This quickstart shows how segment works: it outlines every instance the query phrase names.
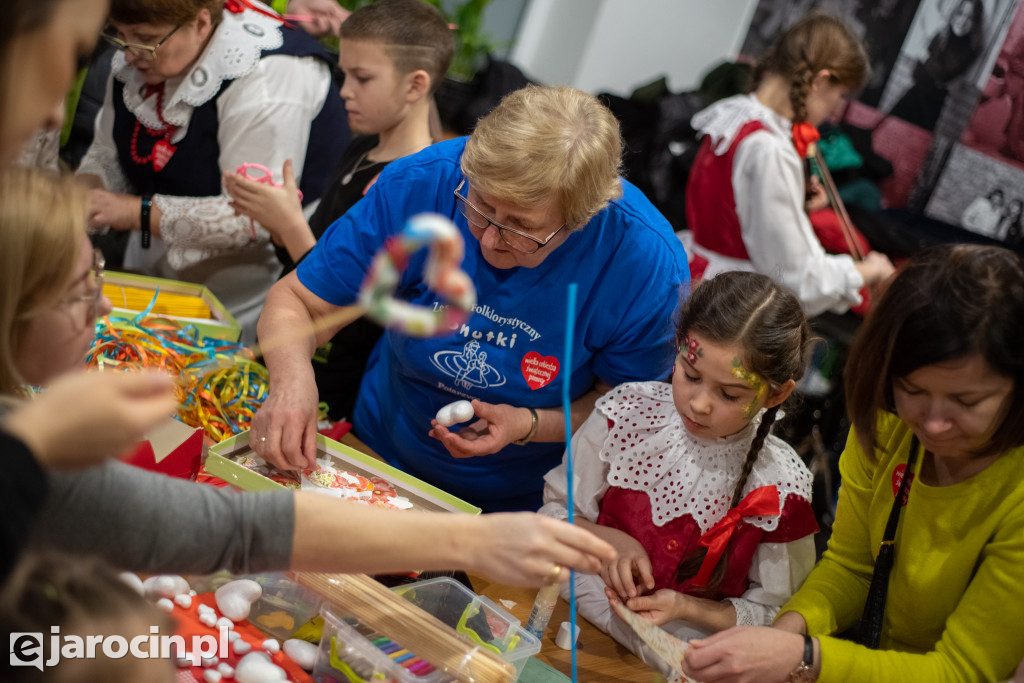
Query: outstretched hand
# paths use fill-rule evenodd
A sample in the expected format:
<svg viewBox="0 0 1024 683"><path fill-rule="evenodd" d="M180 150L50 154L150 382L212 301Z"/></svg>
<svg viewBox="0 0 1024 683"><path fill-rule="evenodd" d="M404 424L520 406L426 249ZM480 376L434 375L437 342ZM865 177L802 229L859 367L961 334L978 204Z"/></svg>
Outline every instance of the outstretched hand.
<svg viewBox="0 0 1024 683"><path fill-rule="evenodd" d="M517 439L524 437L530 429L532 418L528 410L506 404L492 404L474 399L472 403L477 420L456 431L439 424L436 420L431 420L430 436L440 441L454 458L466 458L492 454L497 452Z"/></svg>
<svg viewBox="0 0 1024 683"><path fill-rule="evenodd" d="M309 378L291 377L291 382L280 382L272 388L266 400L254 417L249 434L249 445L256 454L274 467L285 470L315 468L318 407L316 386L310 369Z"/></svg>
<svg viewBox="0 0 1024 683"><path fill-rule="evenodd" d="M572 568L585 573L596 573L603 562L612 562L616 553L611 546L584 529L534 513L495 513L481 516L480 521L486 526L485 533L474 535L474 542L480 544L472 554L476 559L473 568L501 584L536 587L551 583L553 575L560 583L568 581L570 573L566 569L556 573L555 567Z"/></svg>
<svg viewBox="0 0 1024 683"><path fill-rule="evenodd" d="M51 467L66 468L87 467L119 454L143 438L147 430L173 415L177 404L172 377L162 372L147 372L139 373L82 371L69 374L55 381L45 392L6 415L2 422L4 429L24 442L42 465Z"/></svg>

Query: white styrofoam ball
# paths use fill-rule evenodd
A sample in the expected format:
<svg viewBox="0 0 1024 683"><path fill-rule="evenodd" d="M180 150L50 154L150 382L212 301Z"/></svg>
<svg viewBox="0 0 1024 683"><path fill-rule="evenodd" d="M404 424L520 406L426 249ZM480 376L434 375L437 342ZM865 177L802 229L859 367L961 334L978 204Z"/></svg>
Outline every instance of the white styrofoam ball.
<svg viewBox="0 0 1024 683"><path fill-rule="evenodd" d="M200 613L198 618L200 622L210 628L214 628L216 626L217 618L215 614L211 612L212 613Z"/></svg>
<svg viewBox="0 0 1024 683"><path fill-rule="evenodd" d="M217 671L225 677L232 677L234 673L234 668L225 662L221 662L221 663L217 665Z"/></svg>
<svg viewBox="0 0 1024 683"><path fill-rule="evenodd" d="M442 407L435 416L438 423L444 426L451 426L458 423L469 421L475 416L475 412L470 401L464 400L458 400Z"/></svg>
<svg viewBox="0 0 1024 683"><path fill-rule="evenodd" d="M265 653L257 651L243 656L234 671L234 679L240 683L268 683L272 681L288 680L284 670L273 664Z"/></svg>
<svg viewBox="0 0 1024 683"><path fill-rule="evenodd" d="M291 658L299 667L307 671L311 671L314 666L319 649L317 645L300 639L288 639L283 643L282 648L285 654Z"/></svg>
<svg viewBox="0 0 1024 683"><path fill-rule="evenodd" d="M253 647L246 641L240 638L232 642L232 648L235 654L239 655L243 655L249 652Z"/></svg>
<svg viewBox="0 0 1024 683"><path fill-rule="evenodd" d="M271 638L264 641L261 645L262 649L273 654L279 651L281 647L280 643L277 639Z"/></svg>
<svg viewBox="0 0 1024 683"><path fill-rule="evenodd" d="M223 676L218 670L214 669L206 669L203 674L203 678L206 683L220 683Z"/></svg>
<svg viewBox="0 0 1024 683"><path fill-rule="evenodd" d="M221 617L216 620L215 625L218 630L232 630L234 627L234 622L226 616L225 617Z"/></svg>
<svg viewBox="0 0 1024 683"><path fill-rule="evenodd" d="M174 603L170 599L166 598L161 598L155 602L158 608L167 612L172 612L174 608Z"/></svg>
<svg viewBox="0 0 1024 683"><path fill-rule="evenodd" d="M188 593L183 593L178 595L174 597L174 602L183 608L187 609L191 606L192 602L192 598Z"/></svg>
<svg viewBox="0 0 1024 683"><path fill-rule="evenodd" d="M242 621L248 617L252 604L262 595L262 587L257 583L249 579L240 579L225 584L216 590L215 597L218 608L223 615L234 621Z"/></svg>
<svg viewBox="0 0 1024 683"><path fill-rule="evenodd" d="M189 584L182 576L166 574L150 577L143 582L144 594L148 599L153 600L162 597L171 599L180 594L189 592L190 588Z"/></svg>

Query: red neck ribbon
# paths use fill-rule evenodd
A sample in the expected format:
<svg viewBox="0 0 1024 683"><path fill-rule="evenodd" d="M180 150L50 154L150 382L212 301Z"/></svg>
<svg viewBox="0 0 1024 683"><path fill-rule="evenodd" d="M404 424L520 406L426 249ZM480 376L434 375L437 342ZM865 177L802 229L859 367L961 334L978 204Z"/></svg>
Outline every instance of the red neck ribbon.
<svg viewBox="0 0 1024 683"><path fill-rule="evenodd" d="M728 545L735 530L743 517L770 515L778 515L780 511L779 494L776 486L770 485L757 488L752 491L735 507L729 510L725 516L701 537L699 544L708 548L708 552L692 585L696 587L706 586L715 568Z"/></svg>
<svg viewBox="0 0 1024 683"><path fill-rule="evenodd" d="M225 5L226 10L234 14L238 14L244 12L247 8L258 13L272 18L293 29L293 25L272 11L268 11L255 5L248 0L226 0Z"/></svg>
<svg viewBox="0 0 1024 683"><path fill-rule="evenodd" d="M792 137L794 146L801 159L812 157L811 146L820 139L819 130L807 122L799 122L792 125Z"/></svg>

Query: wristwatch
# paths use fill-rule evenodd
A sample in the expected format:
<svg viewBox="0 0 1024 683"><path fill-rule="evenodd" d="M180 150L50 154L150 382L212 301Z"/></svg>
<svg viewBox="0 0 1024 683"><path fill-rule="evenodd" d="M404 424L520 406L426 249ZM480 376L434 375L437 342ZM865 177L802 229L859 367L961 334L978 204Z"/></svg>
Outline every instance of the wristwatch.
<svg viewBox="0 0 1024 683"><path fill-rule="evenodd" d="M808 634L803 634L804 642L804 652L802 661L790 674L789 682L794 683L814 683L817 679L817 674L814 668L814 647L812 638Z"/></svg>

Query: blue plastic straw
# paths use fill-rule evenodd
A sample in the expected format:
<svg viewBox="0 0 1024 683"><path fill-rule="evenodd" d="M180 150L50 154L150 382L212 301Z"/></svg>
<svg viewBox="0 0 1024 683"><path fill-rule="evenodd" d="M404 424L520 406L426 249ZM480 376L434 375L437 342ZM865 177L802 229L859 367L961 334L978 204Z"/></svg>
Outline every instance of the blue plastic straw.
<svg viewBox="0 0 1024 683"><path fill-rule="evenodd" d="M568 483L567 492L568 522L573 525L574 519L573 485L574 481L573 468L571 410L571 386L574 327L576 313L577 283L569 283L567 301L564 364L562 399L565 427L567 474ZM576 629L575 572L570 570L570 635L575 636ZM571 657L572 682L577 682L577 645L576 638L572 636Z"/></svg>

